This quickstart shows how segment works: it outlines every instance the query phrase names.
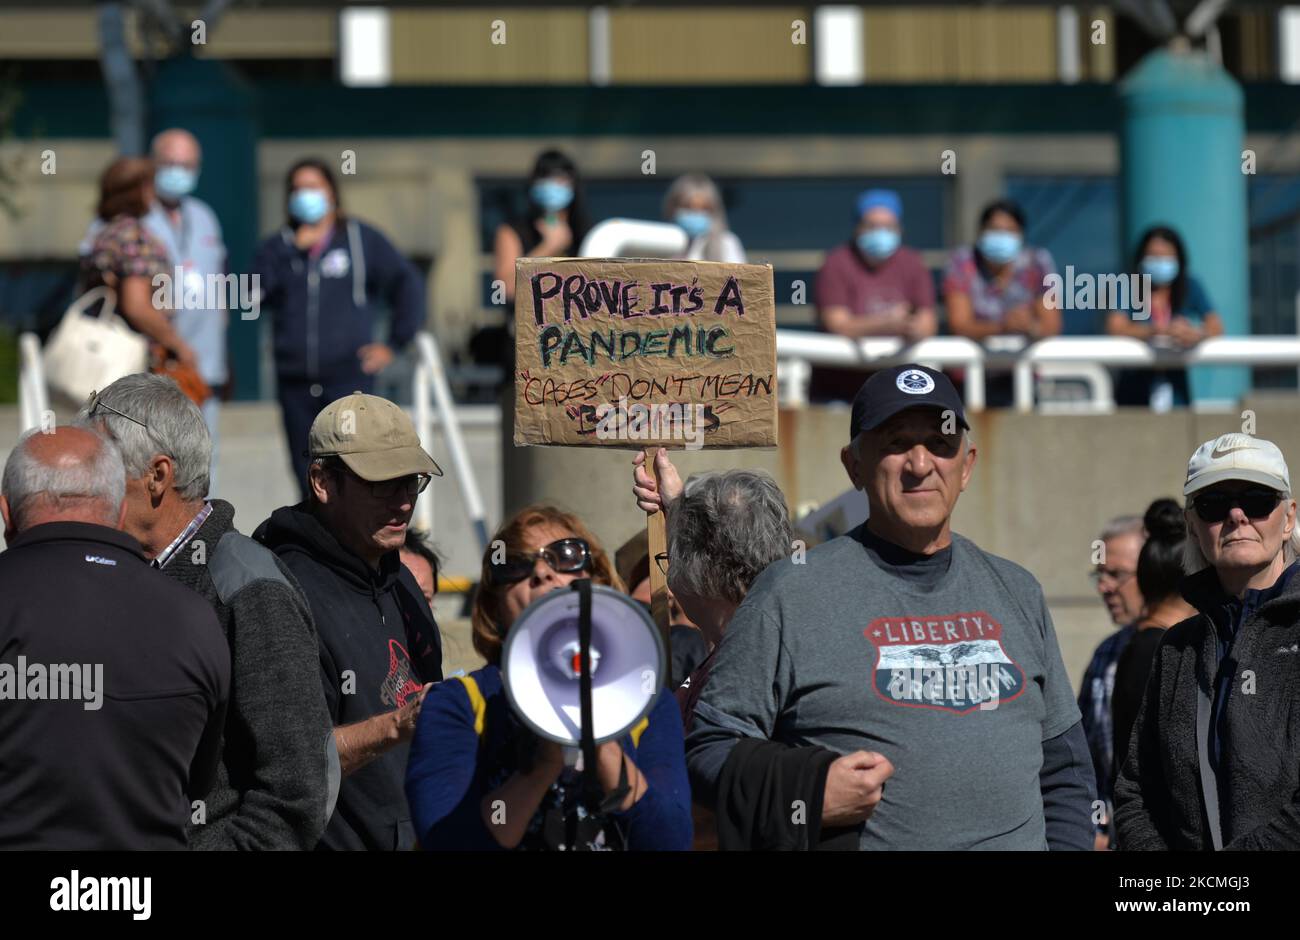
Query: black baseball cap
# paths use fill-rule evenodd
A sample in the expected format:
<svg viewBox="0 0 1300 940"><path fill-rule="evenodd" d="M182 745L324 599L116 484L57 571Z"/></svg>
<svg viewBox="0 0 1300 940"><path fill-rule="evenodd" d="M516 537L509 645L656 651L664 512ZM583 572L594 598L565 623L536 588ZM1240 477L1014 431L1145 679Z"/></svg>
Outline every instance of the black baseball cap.
<svg viewBox="0 0 1300 940"><path fill-rule="evenodd" d="M952 411L963 428L969 430L961 400L950 379L942 373L916 364L905 364L876 372L864 383L856 395L852 406L850 441L861 432L874 429L899 412L912 407L923 406Z"/></svg>

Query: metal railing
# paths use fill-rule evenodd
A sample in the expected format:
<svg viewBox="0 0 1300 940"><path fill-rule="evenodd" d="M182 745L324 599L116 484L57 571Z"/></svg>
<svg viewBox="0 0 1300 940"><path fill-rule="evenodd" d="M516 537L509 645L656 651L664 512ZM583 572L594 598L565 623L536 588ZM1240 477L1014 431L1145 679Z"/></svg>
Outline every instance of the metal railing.
<svg viewBox="0 0 1300 940"><path fill-rule="evenodd" d="M18 390L21 433L42 425L45 416L49 409L48 392L43 370L42 346L36 333L26 332L19 335L19 369Z"/></svg>
<svg viewBox="0 0 1300 940"><path fill-rule="evenodd" d="M489 539L483 503L461 431L460 422L447 379L444 365L434 336L425 330L415 336L416 364L413 381L413 397L416 429L423 447L428 453L433 451L434 424L430 407L431 394L439 417L439 421L452 462L452 467L467 515L483 550L488 547ZM434 516L433 499L431 495L417 502L414 517L418 527L429 533L433 532Z"/></svg>

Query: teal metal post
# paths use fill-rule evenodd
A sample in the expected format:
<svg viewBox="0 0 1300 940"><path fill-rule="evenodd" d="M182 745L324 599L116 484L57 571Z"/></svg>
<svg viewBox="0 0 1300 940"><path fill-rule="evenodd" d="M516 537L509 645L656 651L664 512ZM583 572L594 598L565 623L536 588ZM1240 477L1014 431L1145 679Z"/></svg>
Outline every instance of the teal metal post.
<svg viewBox="0 0 1300 940"><path fill-rule="evenodd" d="M1243 167L1244 128L1243 93L1237 82L1221 67L1199 52L1162 49L1149 54L1122 81L1119 92L1122 105L1121 178L1124 257L1131 257L1141 231L1154 224L1166 223L1183 235L1190 261L1189 270L1204 286L1229 335L1245 335L1250 333L1247 187ZM1194 401L1236 402L1250 389L1250 375L1248 367L1215 367L1192 369L1191 384Z"/></svg>

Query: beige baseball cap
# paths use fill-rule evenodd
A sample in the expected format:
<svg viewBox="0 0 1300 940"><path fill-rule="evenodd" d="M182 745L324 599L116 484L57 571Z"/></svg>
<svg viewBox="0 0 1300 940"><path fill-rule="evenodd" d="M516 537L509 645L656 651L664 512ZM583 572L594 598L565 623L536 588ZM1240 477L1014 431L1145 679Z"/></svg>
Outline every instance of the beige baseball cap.
<svg viewBox="0 0 1300 940"><path fill-rule="evenodd" d="M1235 480L1259 483L1285 493L1291 493L1288 468L1280 449L1272 442L1242 433L1228 433L1201 445L1190 458L1183 495L1189 496L1211 485L1228 480Z"/></svg>
<svg viewBox="0 0 1300 940"><path fill-rule="evenodd" d="M441 468L422 448L412 421L398 405L384 398L357 391L330 403L318 414L309 431L309 457L338 456L348 468L363 480L377 482L423 473L442 476Z"/></svg>

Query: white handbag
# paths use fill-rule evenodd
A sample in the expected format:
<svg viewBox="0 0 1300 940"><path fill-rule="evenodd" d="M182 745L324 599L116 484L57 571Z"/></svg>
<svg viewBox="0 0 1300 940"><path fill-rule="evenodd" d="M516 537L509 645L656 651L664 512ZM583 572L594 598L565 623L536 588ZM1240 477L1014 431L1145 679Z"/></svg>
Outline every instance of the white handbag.
<svg viewBox="0 0 1300 940"><path fill-rule="evenodd" d="M88 291L71 304L46 343L43 354L45 375L49 389L80 405L95 391L100 390L123 376L146 371L148 363L148 339L135 331L115 312L116 295L112 287L100 286ZM84 311L101 297L105 304L97 317L85 315Z"/></svg>

